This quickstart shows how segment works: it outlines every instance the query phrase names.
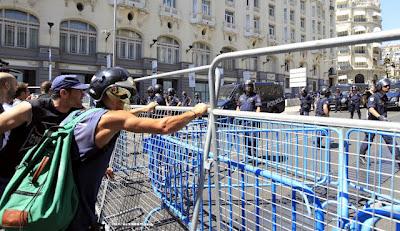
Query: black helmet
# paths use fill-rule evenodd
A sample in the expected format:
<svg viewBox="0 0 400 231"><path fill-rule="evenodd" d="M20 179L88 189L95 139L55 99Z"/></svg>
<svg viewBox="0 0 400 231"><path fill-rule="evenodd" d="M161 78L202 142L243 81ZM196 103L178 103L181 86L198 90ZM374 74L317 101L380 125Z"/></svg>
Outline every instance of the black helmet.
<svg viewBox="0 0 400 231"><path fill-rule="evenodd" d="M176 93L175 89L173 88L168 88L167 91L169 96L174 96Z"/></svg>
<svg viewBox="0 0 400 231"><path fill-rule="evenodd" d="M384 78L380 80L376 83L376 89L377 91L381 91L384 85L385 86L389 85L389 87L391 83L389 79L388 78Z"/></svg>
<svg viewBox="0 0 400 231"><path fill-rule="evenodd" d="M126 69L119 67L114 67L112 68L107 68L103 70L98 71L93 77L90 84L89 91L90 96L94 99L95 102L101 101L106 90L110 88L115 86L120 87L127 89L132 93L136 94L136 88L134 84L133 79L129 77L129 73Z"/></svg>
<svg viewBox="0 0 400 231"><path fill-rule="evenodd" d="M199 97L200 96L198 92L196 92L195 91L194 96Z"/></svg>
<svg viewBox="0 0 400 231"><path fill-rule="evenodd" d="M307 95L308 93L307 88L302 88L300 92L303 97Z"/></svg>
<svg viewBox="0 0 400 231"><path fill-rule="evenodd" d="M328 97L329 96L331 92L330 93L330 88L328 87L323 87L320 92L320 94L326 97Z"/></svg>
<svg viewBox="0 0 400 231"><path fill-rule="evenodd" d="M154 88L151 86L150 85L147 89L147 93L149 94L154 93Z"/></svg>
<svg viewBox="0 0 400 231"><path fill-rule="evenodd" d="M246 80L245 83L244 90L246 94L246 95L250 95L254 93L254 82L251 80Z"/></svg>
<svg viewBox="0 0 400 231"><path fill-rule="evenodd" d="M154 92L157 93L162 94L163 93L163 89L162 85L158 84L157 83L154 87Z"/></svg>

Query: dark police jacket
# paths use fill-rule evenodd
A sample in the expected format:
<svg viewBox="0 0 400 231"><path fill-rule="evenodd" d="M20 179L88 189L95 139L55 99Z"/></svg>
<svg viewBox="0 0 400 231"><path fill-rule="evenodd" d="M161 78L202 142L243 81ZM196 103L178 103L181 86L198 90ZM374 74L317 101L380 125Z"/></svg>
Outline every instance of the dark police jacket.
<svg viewBox="0 0 400 231"><path fill-rule="evenodd" d="M301 109L305 111L310 112L311 108L312 101L313 101L312 97L308 94L305 96L301 96L300 99L300 103Z"/></svg>
<svg viewBox="0 0 400 231"><path fill-rule="evenodd" d="M380 92L377 92L375 93L369 97L367 106L368 110L370 108L374 108L379 114L384 116L387 117L387 103L388 99L386 95ZM379 120L378 118L374 116L369 112L368 113L368 120Z"/></svg>
<svg viewBox="0 0 400 231"><path fill-rule="evenodd" d="M245 94L243 94L239 97L237 105L238 106L240 107L240 111L256 111L257 107L261 107L262 105L261 99L259 95L255 93L254 93L249 96L248 96Z"/></svg>

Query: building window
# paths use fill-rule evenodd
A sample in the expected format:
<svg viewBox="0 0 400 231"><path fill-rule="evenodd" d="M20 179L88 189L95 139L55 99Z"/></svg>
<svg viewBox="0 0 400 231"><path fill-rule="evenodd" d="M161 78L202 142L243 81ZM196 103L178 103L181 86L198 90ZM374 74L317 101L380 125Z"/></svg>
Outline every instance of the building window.
<svg viewBox="0 0 400 231"><path fill-rule="evenodd" d="M260 18L256 17L254 17L254 22L253 20L254 27L254 31L255 33L259 33L260 27Z"/></svg>
<svg viewBox="0 0 400 231"><path fill-rule="evenodd" d="M312 20L312 33L315 33L316 31L316 24L315 20Z"/></svg>
<svg viewBox="0 0 400 231"><path fill-rule="evenodd" d="M295 41L295 30L293 29L291 29L290 35L292 42Z"/></svg>
<svg viewBox="0 0 400 231"><path fill-rule="evenodd" d="M366 47L364 46L355 46L354 49L354 53L359 54L365 54L366 52Z"/></svg>
<svg viewBox="0 0 400 231"><path fill-rule="evenodd" d="M234 12L229 11L225 11L225 22L229 24L234 24Z"/></svg>
<svg viewBox="0 0 400 231"><path fill-rule="evenodd" d="M179 63L180 59L179 60L180 52L180 47L178 42L174 39L167 37L160 37L159 39L158 37L157 50L157 58L160 63L175 64Z"/></svg>
<svg viewBox="0 0 400 231"><path fill-rule="evenodd" d="M306 38L305 40L305 35L301 35L301 42L305 42Z"/></svg>
<svg viewBox="0 0 400 231"><path fill-rule="evenodd" d="M349 19L349 15L341 15L337 16L337 21L348 21Z"/></svg>
<svg viewBox="0 0 400 231"><path fill-rule="evenodd" d="M305 11L305 1L300 1L300 7L301 11Z"/></svg>
<svg viewBox="0 0 400 231"><path fill-rule="evenodd" d="M290 21L293 22L295 21L295 12L291 10L290 13Z"/></svg>
<svg viewBox="0 0 400 231"><path fill-rule="evenodd" d="M167 7L177 8L176 7L176 1L174 0L163 0L163 5Z"/></svg>
<svg viewBox="0 0 400 231"><path fill-rule="evenodd" d="M305 18L300 18L300 24L301 28L305 29Z"/></svg>
<svg viewBox="0 0 400 231"><path fill-rule="evenodd" d="M140 35L132 31L126 30L118 30L117 35L117 57L121 59L127 59L134 60L142 58L142 39Z"/></svg>
<svg viewBox="0 0 400 231"><path fill-rule="evenodd" d="M235 60L225 60L222 62L222 66L224 70L234 70L235 68ZM233 52L234 50L230 48L226 47L224 47L223 49L222 47L221 53L226 53Z"/></svg>
<svg viewBox="0 0 400 231"><path fill-rule="evenodd" d="M288 15L287 8L284 8L284 23L287 23L288 19Z"/></svg>
<svg viewBox="0 0 400 231"><path fill-rule="evenodd" d="M39 21L36 17L30 14L20 11L16 10L4 9L0 9L0 45L8 47L19 48L29 48L33 49L38 47L38 41Z"/></svg>
<svg viewBox="0 0 400 231"><path fill-rule="evenodd" d="M269 16L274 17L275 17L275 6L273 5L269 5Z"/></svg>
<svg viewBox="0 0 400 231"><path fill-rule="evenodd" d="M354 22L366 22L367 20L365 16L363 15L355 15L354 18Z"/></svg>
<svg viewBox="0 0 400 231"><path fill-rule="evenodd" d="M248 58L246 59L245 60L245 69L248 70L253 71L257 71L257 58Z"/></svg>
<svg viewBox="0 0 400 231"><path fill-rule="evenodd" d="M92 26L86 23L78 21L70 20L72 21L65 21L60 24L60 47L62 52L67 53L83 55L94 55L96 52L96 38L97 34L96 29Z"/></svg>
<svg viewBox="0 0 400 231"><path fill-rule="evenodd" d="M339 31L341 32L337 32L337 37L347 36L348 35L348 31Z"/></svg>
<svg viewBox="0 0 400 231"><path fill-rule="evenodd" d="M255 8L259 8L259 0L254 0L254 6Z"/></svg>
<svg viewBox="0 0 400 231"><path fill-rule="evenodd" d="M196 65L194 66L202 66L210 64L211 52L211 50L207 44L197 42L193 44L192 53L192 63Z"/></svg>
<svg viewBox="0 0 400 231"><path fill-rule="evenodd" d="M211 16L211 4L210 0L202 0L202 14L205 15Z"/></svg>
<svg viewBox="0 0 400 231"><path fill-rule="evenodd" d="M275 26L273 25L269 25L269 32L270 38L271 36L274 37L275 35Z"/></svg>

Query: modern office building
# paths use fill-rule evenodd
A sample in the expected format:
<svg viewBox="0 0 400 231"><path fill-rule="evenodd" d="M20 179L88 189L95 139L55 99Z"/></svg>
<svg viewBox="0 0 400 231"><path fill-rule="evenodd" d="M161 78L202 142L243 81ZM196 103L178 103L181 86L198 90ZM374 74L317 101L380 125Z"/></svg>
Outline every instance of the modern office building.
<svg viewBox="0 0 400 231"><path fill-rule="evenodd" d="M116 33L116 65L127 68L134 78L149 75L156 71L160 73L185 68L192 64L196 66L209 64L217 55L227 52L326 38L335 36L335 13L333 0L117 0ZM32 85L36 85L52 76L70 73L81 75L85 81L89 82L94 72L107 66L107 56L113 53L113 43L114 25L113 16L114 0L0 0L0 58L22 73L18 78ZM293 95L299 89L291 89L289 85L289 70L300 67L307 67L308 86L313 90L318 90L320 86L332 84L334 71L336 64L336 52L333 48L325 50L300 52L226 61L222 64L225 84L241 81L245 78L251 78L257 81L277 81L285 86L285 91ZM178 76L168 79L158 80L165 88L172 87L190 92L199 91L204 100L208 100L208 83L207 72L195 74L195 88L189 88L188 76ZM144 95L144 90L153 83L149 81L139 84L140 93Z"/></svg>
<svg viewBox="0 0 400 231"><path fill-rule="evenodd" d="M352 46L347 46L338 48L337 51L338 81L346 83L372 83L384 75L384 71L380 63L381 52L380 43L374 43L370 44L363 44ZM380 0L336 0L336 21L337 25L336 28L337 36L343 36L381 31L382 25L380 2Z"/></svg>

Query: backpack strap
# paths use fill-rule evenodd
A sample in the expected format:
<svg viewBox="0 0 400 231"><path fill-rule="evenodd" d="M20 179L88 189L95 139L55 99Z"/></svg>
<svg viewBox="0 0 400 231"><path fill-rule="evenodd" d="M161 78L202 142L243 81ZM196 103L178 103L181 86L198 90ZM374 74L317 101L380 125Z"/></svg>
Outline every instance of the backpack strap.
<svg viewBox="0 0 400 231"><path fill-rule="evenodd" d="M69 129L75 127L78 123L89 115L95 112L102 110L101 108L92 108L84 111L78 110L77 110L71 113L64 121L60 126L61 126L65 129Z"/></svg>

